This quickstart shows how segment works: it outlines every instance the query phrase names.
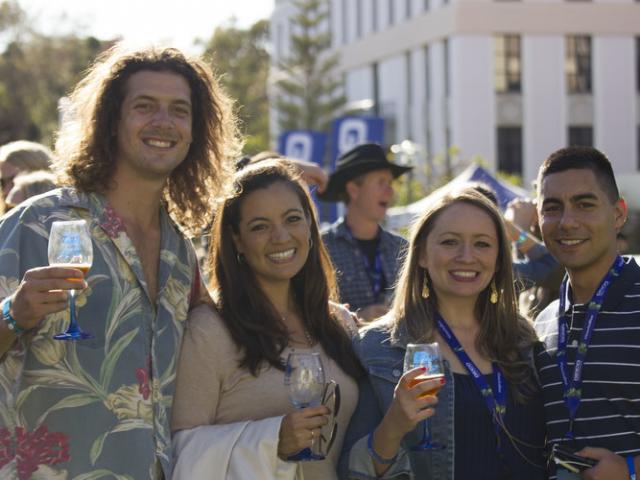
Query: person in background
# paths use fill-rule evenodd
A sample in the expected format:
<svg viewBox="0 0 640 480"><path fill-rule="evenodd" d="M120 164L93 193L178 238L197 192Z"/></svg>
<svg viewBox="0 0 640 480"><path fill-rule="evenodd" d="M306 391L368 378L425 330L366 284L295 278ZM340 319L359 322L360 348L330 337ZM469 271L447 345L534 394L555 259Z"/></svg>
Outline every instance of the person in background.
<svg viewBox="0 0 640 480"><path fill-rule="evenodd" d="M393 306L388 314L360 331L355 350L369 375L361 382L359 402L348 430L340 466L341 478L412 478L428 480L495 480L499 479L540 480L547 478L543 450L545 436L542 400L533 365L532 350L536 337L532 326L517 312L509 242L501 215L494 204L472 185L462 189L442 192L413 225L406 261L399 279ZM408 343L438 342L444 358L445 380L414 381L421 372L418 368L403 373L403 360ZM424 422L428 417L433 441L446 448L417 451L412 450L422 436ZM438 396L422 395L442 386Z"/></svg>
<svg viewBox="0 0 640 480"><path fill-rule="evenodd" d="M55 175L51 171L38 170L32 172L24 173L17 175L13 180L14 184L6 199L7 208L11 209L30 197L42 194L57 188Z"/></svg>
<svg viewBox="0 0 640 480"><path fill-rule="evenodd" d="M559 444L597 461L596 466L581 473L584 479L626 480L634 477L640 466L640 376L640 268L632 257L621 257L618 253L617 235L627 220L627 205L620 196L611 164L603 153L592 147L567 147L552 153L540 167L538 175L538 217L543 239L549 250L566 270L567 276L560 289L559 299L550 304L536 319L535 328L542 342L537 349L535 359L543 389L549 445ZM560 467L551 478L581 478Z"/></svg>
<svg viewBox="0 0 640 480"><path fill-rule="evenodd" d="M328 181L328 174L316 163L295 158L287 157L276 152L267 150L259 153L250 157L242 157L237 163L237 168L244 168L244 166L269 159L283 159L290 163L294 168L298 170L304 182L309 186L310 190L317 189L318 194L325 191Z"/></svg>
<svg viewBox="0 0 640 480"><path fill-rule="evenodd" d="M53 153L45 146L34 142L23 140L8 143L0 147L0 197L5 201L0 203L6 203L7 196L13 187L15 177L21 173L43 170L49 170L53 160ZM0 215L5 211L0 210Z"/></svg>
<svg viewBox="0 0 640 480"><path fill-rule="evenodd" d="M512 243L512 264L514 272L516 291L518 297L519 311L526 317L531 319L552 301L561 280L562 270L541 241L531 233L533 223L537 223L537 216L534 203L524 199L518 199L509 203L507 210L503 216L507 234ZM498 200L493 190L485 183L471 182L477 190L498 206Z"/></svg>
<svg viewBox="0 0 640 480"><path fill-rule="evenodd" d="M58 136L55 168L64 187L23 202L0 220L0 440L0 466L3 478L117 478L150 479L171 478L172 466L170 420L178 352L189 308L200 301L201 289L195 254L181 229L194 231L207 224L212 208L212 200L230 167L225 155L237 148L236 129L229 99L222 93L207 63L173 48L153 47L133 49L118 43L99 57L71 95L71 115L64 121ZM47 247L52 221L85 219L93 244L93 262L86 276L78 269L48 265ZM78 323L95 337L75 342L54 340L53 336L66 328L69 316L68 292L77 289Z"/></svg>
<svg viewBox="0 0 640 480"><path fill-rule="evenodd" d="M560 268L557 262L540 239L535 236L532 231L537 225L537 215L535 202L530 199L516 199L509 203L504 215L506 230L514 248L514 272L516 276L523 284L517 289L531 287L544 282Z"/></svg>
<svg viewBox="0 0 640 480"><path fill-rule="evenodd" d="M338 159L336 169L330 176L326 190L318 195L319 200L345 203L346 209L345 215L323 232L322 238L328 250L337 273L341 301L349 305L363 322L367 322L383 315L388 311L392 292L403 257L407 242L401 237L386 230L380 226L393 199L394 192L392 180L409 171L413 167L397 165L389 161L383 148L376 144L362 144L347 152Z"/></svg>
<svg viewBox="0 0 640 480"><path fill-rule="evenodd" d="M317 352L322 359L326 378L336 381L341 391L341 404L337 417L338 430L334 445L326 460L301 463L305 480L330 480L336 478L336 466L345 430L358 399L357 381L363 373L349 339L358 330L347 310L329 301L337 299L335 281L327 253L321 241L314 208L309 193L290 163L280 159L268 159L249 165L236 173L231 192L223 198L215 216L208 259L210 286L216 306L202 305L191 312L179 362L172 426L175 434L176 479L212 479L229 480L291 478L296 475L297 465L286 461L287 457L311 445L332 412L323 405L294 410L284 383L284 366L288 354L294 352Z"/></svg>

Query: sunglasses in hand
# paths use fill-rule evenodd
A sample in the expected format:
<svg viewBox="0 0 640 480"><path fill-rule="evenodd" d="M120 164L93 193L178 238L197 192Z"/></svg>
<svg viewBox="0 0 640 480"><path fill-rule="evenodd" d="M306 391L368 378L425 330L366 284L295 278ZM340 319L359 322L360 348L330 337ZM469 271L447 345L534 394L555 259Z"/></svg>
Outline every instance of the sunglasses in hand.
<svg viewBox="0 0 640 480"><path fill-rule="evenodd" d="M596 460L578 455L571 449L565 446L558 444L554 444L552 448L550 460L551 458L559 468L563 468L574 473L579 473L594 466L598 463Z"/></svg>
<svg viewBox="0 0 640 480"><path fill-rule="evenodd" d="M322 427L320 436L318 442L318 447L321 453L326 456L331 449L335 439L338 427L337 418L340 408L340 390L339 386L335 381L331 380L325 384L322 400L322 404L326 406L330 411L328 424Z"/></svg>

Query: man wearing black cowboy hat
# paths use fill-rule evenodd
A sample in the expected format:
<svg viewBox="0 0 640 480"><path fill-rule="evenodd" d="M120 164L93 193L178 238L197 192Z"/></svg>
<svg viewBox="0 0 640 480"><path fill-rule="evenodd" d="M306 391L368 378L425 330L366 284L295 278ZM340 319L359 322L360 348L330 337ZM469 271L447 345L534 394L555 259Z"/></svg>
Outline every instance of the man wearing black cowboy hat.
<svg viewBox="0 0 640 480"><path fill-rule="evenodd" d="M392 290L407 241L401 237L384 230L380 225L393 198L394 192L391 181L413 168L392 163L387 159L384 149L376 144L364 144L355 147L338 158L336 170L330 175L326 190L317 196L320 200L334 202L343 201L346 205L346 214L323 233L323 239L337 271L341 300L357 312L361 320L370 321L386 313Z"/></svg>

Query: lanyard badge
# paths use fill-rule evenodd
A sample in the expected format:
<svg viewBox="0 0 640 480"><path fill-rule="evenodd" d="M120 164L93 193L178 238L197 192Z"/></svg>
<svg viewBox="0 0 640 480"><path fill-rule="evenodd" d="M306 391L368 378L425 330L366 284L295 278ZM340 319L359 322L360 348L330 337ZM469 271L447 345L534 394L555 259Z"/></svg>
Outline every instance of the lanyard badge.
<svg viewBox="0 0 640 480"><path fill-rule="evenodd" d="M475 386L481 394L491 415L496 431L496 435L499 443L499 431L504 422L504 417L506 413L507 387L507 381L496 362L492 362L493 372L493 381L495 388L495 393L492 387L488 384L484 376L466 353L446 322L440 314L436 313L437 326L440 334L473 378Z"/></svg>
<svg viewBox="0 0 640 480"><path fill-rule="evenodd" d="M563 279L560 289L560 293L558 317L558 332L557 363L562 377L564 403L569 411L569 427L565 437L573 439L573 426L581 400L582 373L587 352L595 326L596 320L602 306L606 292L615 279L619 276L621 270L624 265L624 260L621 256L617 256L611 268L596 290L588 306L585 323L577 349L573 374L569 377L567 358L568 329L565 312L568 283L568 278Z"/></svg>

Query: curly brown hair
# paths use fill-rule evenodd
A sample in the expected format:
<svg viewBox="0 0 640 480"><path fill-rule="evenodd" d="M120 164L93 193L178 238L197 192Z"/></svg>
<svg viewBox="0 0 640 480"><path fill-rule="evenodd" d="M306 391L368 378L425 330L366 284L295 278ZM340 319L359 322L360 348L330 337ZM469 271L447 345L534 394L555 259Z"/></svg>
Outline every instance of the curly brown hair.
<svg viewBox="0 0 640 480"><path fill-rule="evenodd" d="M255 276L247 263L238 261L238 254L233 241L233 234L239 234L240 212L242 203L251 193L281 182L293 191L299 199L310 226L311 247L305 264L291 280L292 290L306 329L322 346L324 350L346 373L358 379L363 373L345 329L330 309L329 300L337 300L336 280L329 256L320 236L315 209L308 191L291 165L280 159L269 159L250 165L236 173L231 190L225 198L216 214L212 230L208 261L211 290L217 307L236 344L245 353L239 367L245 367L255 376L264 362L278 369L284 369L280 355L289 342L289 336L280 316L256 280Z"/></svg>
<svg viewBox="0 0 640 480"><path fill-rule="evenodd" d="M175 48L154 46L133 49L119 43L100 55L70 95L56 143L57 158L54 165L62 184L74 186L84 192L105 192L113 187L113 176L117 150L116 135L128 79L135 73L142 71L171 72L183 76L190 86L192 105L192 130L193 140L185 159L170 175L165 186L164 197L168 208L175 220L188 230L197 231L209 223L212 212L212 202L232 170L231 159L236 157L241 146L231 100L224 93L210 67L201 59L187 56Z"/></svg>

